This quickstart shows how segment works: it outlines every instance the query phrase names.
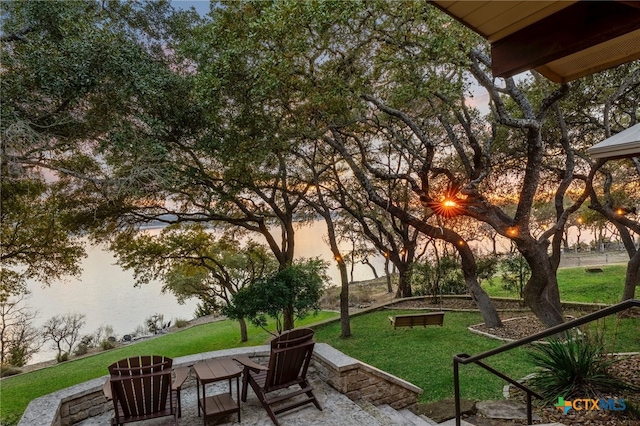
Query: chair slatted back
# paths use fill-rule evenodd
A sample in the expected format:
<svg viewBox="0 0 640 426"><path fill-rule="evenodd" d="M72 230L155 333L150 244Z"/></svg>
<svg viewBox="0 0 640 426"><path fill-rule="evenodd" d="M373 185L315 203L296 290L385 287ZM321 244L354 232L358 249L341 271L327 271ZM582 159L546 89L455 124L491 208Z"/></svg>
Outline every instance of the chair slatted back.
<svg viewBox="0 0 640 426"><path fill-rule="evenodd" d="M302 329L288 331L282 334L271 342L271 351L268 370L265 385L265 390L268 391L290 386L305 378L311 359L315 343L313 340L314 331L310 329Z"/></svg>
<svg viewBox="0 0 640 426"><path fill-rule="evenodd" d="M125 419L132 419L153 418L155 414L164 413L173 406L171 389L172 377L171 368L173 359L156 355L154 356L143 356L133 357L121 360L109 366L111 386L117 421L121 415Z"/></svg>

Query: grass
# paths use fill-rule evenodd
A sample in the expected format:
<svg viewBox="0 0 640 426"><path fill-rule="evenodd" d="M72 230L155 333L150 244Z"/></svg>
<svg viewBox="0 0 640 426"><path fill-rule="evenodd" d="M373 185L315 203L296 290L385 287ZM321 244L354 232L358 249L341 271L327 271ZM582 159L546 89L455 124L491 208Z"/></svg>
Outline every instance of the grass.
<svg viewBox="0 0 640 426"><path fill-rule="evenodd" d="M337 349L363 362L402 378L425 390L420 398L420 402L430 402L452 397L453 393L452 356L461 353L476 354L500 346L503 342L468 333L467 326L482 322L480 314L451 312L446 313L443 327L411 328L394 329L390 326L386 316L407 313L407 311L392 310L375 312L351 318L352 337L348 339L336 338L340 333L340 323L332 323L316 328L315 340L330 344ZM493 399L501 397L501 393L504 382L475 365L461 366L461 388L463 397L478 399ZM531 364L525 360L525 349L518 349L492 358L487 363L516 379L531 372Z"/></svg>
<svg viewBox="0 0 640 426"><path fill-rule="evenodd" d="M386 316L404 313L397 310L374 312L351 318L352 338L341 340L339 321L316 327L316 341L328 343L346 354L411 382L425 390L420 398L421 402L436 401L453 396L452 358L454 354L463 353L474 355L501 345L499 341L468 333L468 325L482 322L480 314L447 312L443 327L434 327L392 330ZM143 353L152 353L175 357L232 347L261 345L271 336L263 330L249 326L249 341L241 344L239 340L239 325L233 321L223 321L194 327L156 338L41 370L0 380L0 424L8 426L17 423L28 403L35 398L89 380L106 375L106 366L122 358ZM618 301L622 292L625 270L624 265L610 265L602 268L605 272L598 274L588 274L581 268L562 269L557 273L562 299L567 301L613 303ZM461 366L461 392L463 398L478 399L500 398L504 382L475 365ZM640 346L639 320L610 317L591 326L595 329L617 337L608 339L608 349L622 352L637 351ZM524 347L488 359L490 365L511 377L519 378L531 372L533 367ZM518 296L502 290L497 278L493 284L484 285L491 296ZM305 325L338 316L334 313L322 312L319 316L307 318L296 325Z"/></svg>
<svg viewBox="0 0 640 426"><path fill-rule="evenodd" d="M620 302L625 279L626 265L622 264L601 266L603 273L587 273L584 267L559 269L557 275L559 289L562 300L567 301L589 303L601 303L610 304ZM491 297L519 297L518 290L505 290L502 286L502 279L496 275L491 281L483 283L483 287Z"/></svg>
<svg viewBox="0 0 640 426"><path fill-rule="evenodd" d="M253 346L264 344L271 336L264 330L248 325L248 333L249 341L241 343L239 326L236 321L227 320L197 326L163 336L118 348L80 359L66 362L52 367L2 379L0 383L0 424L5 425L16 424L30 401L36 398L76 384L106 375L108 365L120 359L139 354L161 354L173 358L198 353L235 347ZM295 323L298 327L335 317L339 314L332 312L321 312L316 316L310 316Z"/></svg>

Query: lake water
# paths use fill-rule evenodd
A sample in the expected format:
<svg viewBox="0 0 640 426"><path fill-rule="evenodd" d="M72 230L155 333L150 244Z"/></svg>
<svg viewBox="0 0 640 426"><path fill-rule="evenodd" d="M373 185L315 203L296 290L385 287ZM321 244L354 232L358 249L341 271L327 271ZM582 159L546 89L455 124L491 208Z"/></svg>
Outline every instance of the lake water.
<svg viewBox="0 0 640 426"><path fill-rule="evenodd" d="M178 304L173 294L161 294L162 283L156 281L140 287L134 287L133 272L124 270L115 264L116 260L111 253L98 246L88 247L88 256L82 262L83 271L80 277L52 283L50 287L43 287L38 283L33 282L28 286L31 293L27 301L29 307L38 311L38 316L34 322L35 327L39 327L51 317L70 313L78 313L86 315L86 324L83 328L81 334L89 334L95 332L101 325L111 325L118 337L132 332L153 314L162 314L165 321L180 319L193 319L197 301L193 299L189 300L183 305ZM326 233L324 222L319 221L306 226L301 226L296 233L296 252L299 257L319 257L330 262L329 275L333 283L339 284L339 274L328 246L322 239ZM48 347L48 343L31 359L30 363L35 363L55 358L56 352ZM368 266L358 263L354 271L354 280L374 279L373 273ZM384 258L371 259L380 275L384 274Z"/></svg>

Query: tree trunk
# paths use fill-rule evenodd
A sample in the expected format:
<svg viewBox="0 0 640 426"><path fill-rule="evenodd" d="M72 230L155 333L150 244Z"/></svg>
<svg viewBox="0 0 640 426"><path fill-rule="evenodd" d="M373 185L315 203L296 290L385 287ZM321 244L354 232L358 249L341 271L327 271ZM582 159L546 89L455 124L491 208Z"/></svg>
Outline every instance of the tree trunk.
<svg viewBox="0 0 640 426"><path fill-rule="evenodd" d="M340 273L341 282L340 305L341 338L347 338L351 336L349 309L349 284L346 265L343 261L339 261L338 266Z"/></svg>
<svg viewBox="0 0 640 426"><path fill-rule="evenodd" d="M248 341L248 337L246 321L243 317L238 320L240 326L241 342L246 342Z"/></svg>
<svg viewBox="0 0 640 426"><path fill-rule="evenodd" d="M387 286L387 290L388 294L393 292L392 279L391 272L390 274L389 267L389 259L387 255L385 258L385 271Z"/></svg>
<svg viewBox="0 0 640 426"><path fill-rule="evenodd" d="M466 285L472 298L476 304L487 327L493 328L502 327L502 323L498 313L489 296L482 288L478 282L477 277L477 266L473 254L467 244L462 245L458 244L457 248L461 258L461 265Z"/></svg>
<svg viewBox="0 0 640 426"><path fill-rule="evenodd" d="M547 327L551 327L560 324L564 322L562 311L558 309L559 301L556 303L552 298L557 294L557 281L554 273L549 273L543 265L538 265L538 267L532 265L532 274L524 289L524 300L526 305L529 306L539 320ZM556 290L554 293L549 286L555 286Z"/></svg>
<svg viewBox="0 0 640 426"><path fill-rule="evenodd" d="M285 308L283 311L283 330L285 331L293 329L295 324L294 323L294 313L292 308Z"/></svg>
<svg viewBox="0 0 640 426"><path fill-rule="evenodd" d="M374 275L374 278L378 280L379 276L376 269L375 268L367 258L362 261L362 263L368 265L372 271Z"/></svg>
<svg viewBox="0 0 640 426"><path fill-rule="evenodd" d="M623 293L622 301L636 298L635 297L635 290L638 285L640 285L640 250L637 250L634 256L632 256L627 265L624 290Z"/></svg>
<svg viewBox="0 0 640 426"><path fill-rule="evenodd" d="M399 276L398 289L396 293L396 298L403 298L412 296L411 282L411 272L410 265L405 263L400 264L402 265L398 265Z"/></svg>

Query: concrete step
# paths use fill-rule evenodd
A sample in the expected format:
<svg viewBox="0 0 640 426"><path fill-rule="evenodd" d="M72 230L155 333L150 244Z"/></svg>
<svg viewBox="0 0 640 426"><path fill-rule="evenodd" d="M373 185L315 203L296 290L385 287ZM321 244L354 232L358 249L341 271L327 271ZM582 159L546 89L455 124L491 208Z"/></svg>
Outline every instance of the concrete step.
<svg viewBox="0 0 640 426"><path fill-rule="evenodd" d="M408 409L399 410L399 413L409 420L410 420L417 426L436 426L437 424L436 422L423 415L418 415L414 413Z"/></svg>
<svg viewBox="0 0 640 426"><path fill-rule="evenodd" d="M394 409L388 405L382 405L377 407L380 411L390 419L392 425L403 426L431 426L436 423L429 423L419 416L416 415L407 409L397 410Z"/></svg>
<svg viewBox="0 0 640 426"><path fill-rule="evenodd" d="M384 412L380 408L375 406L369 402L365 400L360 400L355 403L362 411L366 413L378 422L377 424L382 425L394 425L393 420Z"/></svg>
<svg viewBox="0 0 640 426"><path fill-rule="evenodd" d="M454 418L438 424L440 426L456 426L456 422L455 418ZM461 426L476 426L471 423L461 420Z"/></svg>

